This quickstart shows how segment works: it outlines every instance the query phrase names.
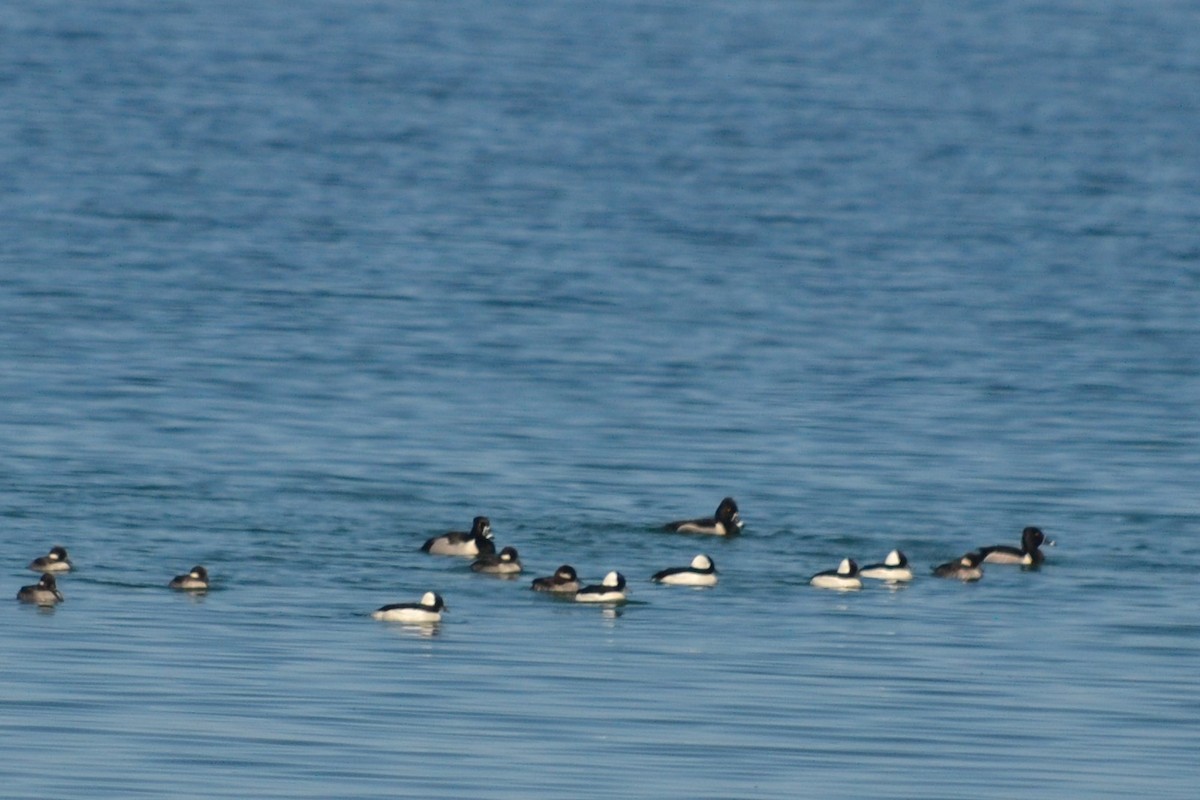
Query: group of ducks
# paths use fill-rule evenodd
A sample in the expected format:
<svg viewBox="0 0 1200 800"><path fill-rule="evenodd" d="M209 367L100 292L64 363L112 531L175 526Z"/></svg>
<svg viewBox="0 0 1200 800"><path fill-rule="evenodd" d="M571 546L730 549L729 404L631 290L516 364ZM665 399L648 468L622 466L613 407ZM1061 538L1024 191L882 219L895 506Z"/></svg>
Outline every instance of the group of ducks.
<svg viewBox="0 0 1200 800"><path fill-rule="evenodd" d="M511 577L523 572L517 549L507 546L497 552L488 517L475 517L471 530L451 532L428 539L420 549L427 554L472 557L471 569L476 572ZM970 582L983 577L982 563L1037 565L1045 559L1040 546L1048 543L1041 529L1031 526L1023 529L1021 547L998 545L980 548L932 569L935 576ZM895 584L910 581L915 577L904 553L893 549L882 562L860 568L852 558L843 559L837 568L818 573L809 580L813 587L846 591L861 589L864 577ZM626 599L626 578L618 571L610 571L598 585L582 585L573 566L562 564L553 575L533 579L530 589L585 603L623 603ZM57 587L56 576L73 568L65 548L56 545L45 555L31 561L29 569L42 573L39 583L22 587L16 596L20 602L52 607L65 599ZM712 517L674 521L663 526L666 531L724 536L737 534L744 528L736 502L728 497L722 500ZM374 619L408 623L434 623L449 609L438 592L426 592L418 602L385 605L372 612ZM650 580L661 584L691 586L713 586L718 582L717 571L711 557L699 553L688 566L668 568L654 574ZM209 576L204 566L194 566L188 573L176 576L167 584L170 589L201 593L209 588Z"/></svg>
<svg viewBox="0 0 1200 800"><path fill-rule="evenodd" d="M73 567L66 549L61 546L53 546L45 556L40 556L29 563L28 569L43 573L38 583L21 587L17 594L17 601L42 606L52 606L62 602L65 598L57 586L56 574L69 572ZM168 584L169 588L184 591L206 591L209 587L208 571L202 566L195 566L186 574L175 576Z"/></svg>
<svg viewBox="0 0 1200 800"><path fill-rule="evenodd" d="M481 516L474 518L471 531L450 532L427 540L420 549L427 554L472 557L471 569L476 572L504 576L518 575L523 569L517 550L508 545L497 552L489 519ZM535 578L530 585L532 590L571 599L576 602L616 604L626 601L626 578L618 571L609 571L598 585L582 585L574 568L566 563L549 576ZM712 517L674 521L664 525L665 530L682 533L700 533L725 536L739 533L743 527L737 504L732 498L724 498ZM418 602L385 605L371 613L378 620L411 623L430 623L439 621L448 608L438 592L425 592ZM650 580L667 585L712 586L718 582L717 571L711 557L699 553L687 566L664 569L654 574Z"/></svg>
<svg viewBox="0 0 1200 800"><path fill-rule="evenodd" d="M997 545L982 547L933 568L934 576L972 582L983 578L982 564L986 563L1034 566L1043 563L1044 555L1040 548L1044 545L1053 546L1054 542L1046 540L1044 533L1037 527L1030 526L1023 529L1021 546ZM861 589L863 578L895 583L912 581L913 573L904 554L898 550L892 550L883 562L860 568L852 558L843 559L838 568L818 573L809 580L814 587L840 590Z"/></svg>

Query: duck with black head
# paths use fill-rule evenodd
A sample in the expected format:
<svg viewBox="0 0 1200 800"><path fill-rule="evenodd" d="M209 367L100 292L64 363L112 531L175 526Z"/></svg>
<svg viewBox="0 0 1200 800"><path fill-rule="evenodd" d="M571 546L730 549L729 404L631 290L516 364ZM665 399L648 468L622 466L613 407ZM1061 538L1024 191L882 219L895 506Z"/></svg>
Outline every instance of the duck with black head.
<svg viewBox="0 0 1200 800"><path fill-rule="evenodd" d="M1053 547L1054 541L1047 541L1043 532L1039 527L1029 526L1023 529L1021 536L1021 547L1006 545L996 545L978 548L983 557L983 563L1000 564L1011 564L1027 566L1032 566L1042 564L1045 557L1040 548L1044 545Z"/></svg>
<svg viewBox="0 0 1200 800"><path fill-rule="evenodd" d="M182 591L206 591L209 587L209 577L205 567L198 565L192 568L188 573L175 576L168 584L169 588Z"/></svg>
<svg viewBox="0 0 1200 800"><path fill-rule="evenodd" d="M486 516L476 516L470 531L453 531L428 539L421 548L423 552L431 554L470 557L496 553L491 524Z"/></svg>
<svg viewBox="0 0 1200 800"><path fill-rule="evenodd" d="M24 586L20 588L17 594L17 600L23 603L45 606L52 606L62 602L65 598L58 589L54 575L50 573L44 573L37 584Z"/></svg>
<svg viewBox="0 0 1200 800"><path fill-rule="evenodd" d="M56 573L70 571L73 567L66 549L61 546L53 546L46 555L36 558L28 564L27 568L33 571L41 573Z"/></svg>
<svg viewBox="0 0 1200 800"><path fill-rule="evenodd" d="M712 517L705 517L693 519L673 521L664 525L664 530L681 533L692 533L725 536L735 535L742 531L744 524L740 516L738 505L732 497L726 497L721 501Z"/></svg>

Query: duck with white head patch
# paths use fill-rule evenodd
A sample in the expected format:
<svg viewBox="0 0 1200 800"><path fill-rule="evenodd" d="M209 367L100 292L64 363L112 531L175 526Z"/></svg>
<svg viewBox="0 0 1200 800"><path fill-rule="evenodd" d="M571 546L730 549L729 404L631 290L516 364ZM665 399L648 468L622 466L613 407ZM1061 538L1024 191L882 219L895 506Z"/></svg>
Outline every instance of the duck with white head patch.
<svg viewBox="0 0 1200 800"><path fill-rule="evenodd" d="M206 591L209 587L209 579L207 571L205 567L196 565L186 574L175 576L169 583L169 588L176 590L187 591Z"/></svg>
<svg viewBox="0 0 1200 800"><path fill-rule="evenodd" d="M1032 526L1023 528L1021 539L1022 544L1020 548L1006 545L997 545L980 548L978 552L983 555L983 563L1002 564L1012 564L1028 566L1039 565L1044 561L1044 554L1040 549L1042 545L1053 546L1054 541L1047 541L1042 529Z"/></svg>
<svg viewBox="0 0 1200 800"><path fill-rule="evenodd" d="M717 571L714 564L709 556L700 553L694 557L689 566L685 567L677 567L665 569L654 574L650 580L660 583L671 585L700 586L714 586L718 581Z"/></svg>
<svg viewBox="0 0 1200 800"><path fill-rule="evenodd" d="M972 582L980 580L983 576L983 570L981 566L983 555L975 550L955 559L934 567L933 574L938 577L956 579L965 582Z"/></svg>
<svg viewBox="0 0 1200 800"><path fill-rule="evenodd" d="M744 525L740 515L738 505L732 497L726 497L721 501L713 517L674 521L666 524L664 530L681 533L693 533L725 536L734 535L740 533Z"/></svg>
<svg viewBox="0 0 1200 800"><path fill-rule="evenodd" d="M601 584L583 587L575 595L575 600L579 602L594 603L618 603L623 602L627 599L625 594L626 580L620 572L612 571L606 575Z"/></svg>
<svg viewBox="0 0 1200 800"><path fill-rule="evenodd" d="M859 570L860 577L891 582L905 582L913 580L913 574L906 557L901 550L892 550L887 555L882 563L867 565Z"/></svg>
<svg viewBox="0 0 1200 800"><path fill-rule="evenodd" d="M449 610L439 594L431 591L425 593L417 603L407 603L384 605L370 614L374 619L383 621L422 624L427 624L439 622L443 613Z"/></svg>
<svg viewBox="0 0 1200 800"><path fill-rule="evenodd" d="M580 585L575 569L569 565L562 565L555 571L554 575L536 578L531 582L531 590L563 595L573 595L579 591Z"/></svg>
<svg viewBox="0 0 1200 800"><path fill-rule="evenodd" d="M17 600L23 603L34 604L41 606L53 606L65 599L61 592L57 589L56 580L52 573L44 573L37 584L24 586L20 588L17 594Z"/></svg>
<svg viewBox="0 0 1200 800"><path fill-rule="evenodd" d="M70 571L73 566L69 559L67 551L63 546L53 546L46 555L36 558L28 564L27 568L33 571L41 573L57 573Z"/></svg>
<svg viewBox="0 0 1200 800"><path fill-rule="evenodd" d="M824 571L816 574L810 580L810 585L819 588L846 591L861 589L862 585L857 564L853 559L844 558L836 569Z"/></svg>
<svg viewBox="0 0 1200 800"><path fill-rule="evenodd" d="M506 546L497 554L490 554L482 555L471 564L471 571L501 576L517 576L523 569L516 547Z"/></svg>
<svg viewBox="0 0 1200 800"><path fill-rule="evenodd" d="M454 531L428 539L422 546L422 551L431 554L470 557L495 553L496 551L489 519L483 516L476 516L473 521L472 529L468 532Z"/></svg>

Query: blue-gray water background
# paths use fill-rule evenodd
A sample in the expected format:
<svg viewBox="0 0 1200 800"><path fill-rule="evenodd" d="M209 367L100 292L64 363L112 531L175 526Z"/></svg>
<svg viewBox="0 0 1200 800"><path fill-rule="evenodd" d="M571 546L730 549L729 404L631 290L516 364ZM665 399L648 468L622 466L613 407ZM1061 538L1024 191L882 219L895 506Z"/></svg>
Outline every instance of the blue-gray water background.
<svg viewBox="0 0 1200 800"><path fill-rule="evenodd" d="M0 7L0 566L8 596L37 577L23 565L61 542L79 567L60 581L68 601L51 612L0 602L0 797L475 797L1195 797L1200 665L1200 7L1194 2L1111 0L1029 2L337 2L10 2ZM506 583L416 552L422 540L481 514L523 555L528 575ZM1031 523L1059 542L1041 571L993 567L969 587L926 577L928 566L978 545L1011 542ZM618 616L533 595L526 581L566 561L594 581L614 567L630 577L633 601ZM922 572L910 588L835 595L808 588L807 577L847 556L874 561L901 546ZM748 529L732 541L663 535L655 523L710 512L726 493L739 498ZM433 637L370 620L370 609L440 590L452 611ZM653 587L647 576L705 551L722 571L721 585L706 591ZM211 569L216 588L201 599L169 593L164 582L197 562Z"/></svg>

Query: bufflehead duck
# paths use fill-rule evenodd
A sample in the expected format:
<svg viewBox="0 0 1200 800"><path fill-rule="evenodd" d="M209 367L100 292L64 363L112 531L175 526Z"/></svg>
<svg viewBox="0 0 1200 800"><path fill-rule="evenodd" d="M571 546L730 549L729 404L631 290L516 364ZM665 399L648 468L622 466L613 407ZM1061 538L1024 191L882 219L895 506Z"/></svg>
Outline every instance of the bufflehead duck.
<svg viewBox="0 0 1200 800"><path fill-rule="evenodd" d="M442 613L449 611L442 598L439 594L430 591L425 593L418 603L390 604L376 610L370 615L376 620L415 623L432 623L440 621Z"/></svg>
<svg viewBox="0 0 1200 800"><path fill-rule="evenodd" d="M1044 555L1039 548L1045 543L1053 547L1053 542L1046 542L1044 533L1037 527L1030 526L1023 529L1021 538L1022 544L1021 548L1004 545L999 545L980 548L978 552L982 554L984 563L1005 564L1036 565L1044 562Z"/></svg>
<svg viewBox="0 0 1200 800"><path fill-rule="evenodd" d="M713 586L718 582L717 571L712 561L707 555L699 554L693 559L688 567L678 567L665 569L653 575L651 580L660 583L674 585L701 586Z"/></svg>
<svg viewBox="0 0 1200 800"><path fill-rule="evenodd" d="M487 517L478 516L473 519L472 529L468 532L453 531L427 540L421 548L423 552L439 555L465 556L470 557L496 553L490 522Z"/></svg>
<svg viewBox="0 0 1200 800"><path fill-rule="evenodd" d="M52 606L64 600L63 594L57 589L55 576L49 573L44 573L37 584L24 586L20 588L17 594L17 598L20 602L45 606Z"/></svg>
<svg viewBox="0 0 1200 800"><path fill-rule="evenodd" d="M737 504L732 497L726 497L721 501L713 517L676 521L668 523L664 526L664 530L682 533L696 533L716 535L731 535L740 533L744 525L740 517Z"/></svg>
<svg viewBox="0 0 1200 800"><path fill-rule="evenodd" d="M38 572L45 573L65 572L72 570L72 565L68 557L67 550L61 546L53 546L46 556L38 557L29 563L28 569Z"/></svg>
<svg viewBox="0 0 1200 800"><path fill-rule="evenodd" d="M625 591L626 581L623 575L616 571L611 571L606 575L601 584L583 587L575 595L575 600L579 602L602 603L609 603L624 602L626 598Z"/></svg>
<svg viewBox="0 0 1200 800"><path fill-rule="evenodd" d="M853 559L844 558L835 570L827 570L814 575L810 580L811 585L818 588L841 590L850 590L861 589L862 585L857 564Z"/></svg>
<svg viewBox="0 0 1200 800"><path fill-rule="evenodd" d="M983 555L975 550L955 559L937 566L933 570L933 574L939 577L958 579L965 582L978 581L983 577L983 571L980 565L983 559Z"/></svg>
<svg viewBox="0 0 1200 800"><path fill-rule="evenodd" d="M522 566L516 548L507 545L497 554L489 554L481 556L471 564L472 571L498 575L513 576L522 572Z"/></svg>
<svg viewBox="0 0 1200 800"><path fill-rule="evenodd" d="M169 583L169 588L178 590L191 591L203 591L209 589L209 580L207 570L202 566L197 565L191 569L189 573L175 576Z"/></svg>
<svg viewBox="0 0 1200 800"><path fill-rule="evenodd" d="M891 550L882 563L868 565L859 570L859 577L894 582L910 581L914 578L912 571L904 554L898 550Z"/></svg>
<svg viewBox="0 0 1200 800"><path fill-rule="evenodd" d="M561 565L552 576L540 577L533 580L531 586L532 590L536 591L563 594L574 594L579 591L580 585L576 571L569 565Z"/></svg>

